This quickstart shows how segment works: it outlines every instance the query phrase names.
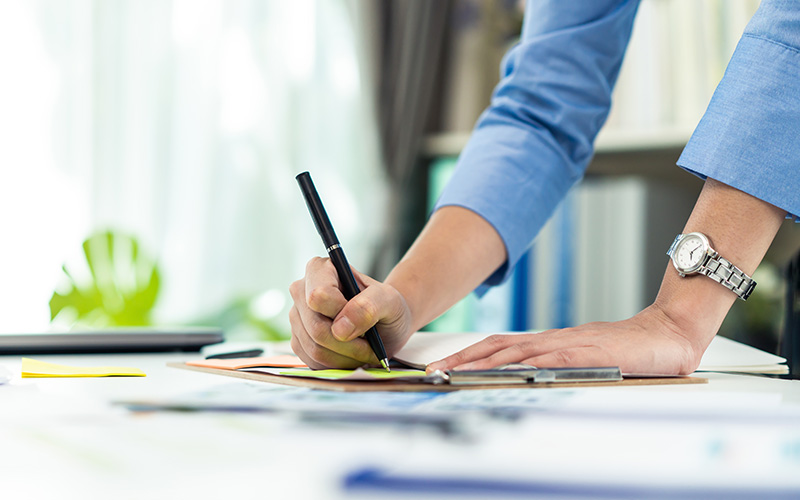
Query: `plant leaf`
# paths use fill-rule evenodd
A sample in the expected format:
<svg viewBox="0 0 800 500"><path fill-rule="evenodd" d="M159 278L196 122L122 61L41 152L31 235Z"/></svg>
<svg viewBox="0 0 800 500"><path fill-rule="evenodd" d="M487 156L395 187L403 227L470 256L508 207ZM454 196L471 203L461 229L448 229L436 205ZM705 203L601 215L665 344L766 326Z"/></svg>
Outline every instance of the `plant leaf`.
<svg viewBox="0 0 800 500"><path fill-rule="evenodd" d="M88 268L88 280L81 282L63 265L64 283L52 296L49 303L52 321L68 310L77 318L75 322L92 326L108 325L115 326L141 326L151 324L151 313L157 301L160 288L160 273L155 261L140 252L140 246L135 238L109 231L92 234L82 243L84 262L80 263ZM140 283L139 276L147 276L147 280Z"/></svg>

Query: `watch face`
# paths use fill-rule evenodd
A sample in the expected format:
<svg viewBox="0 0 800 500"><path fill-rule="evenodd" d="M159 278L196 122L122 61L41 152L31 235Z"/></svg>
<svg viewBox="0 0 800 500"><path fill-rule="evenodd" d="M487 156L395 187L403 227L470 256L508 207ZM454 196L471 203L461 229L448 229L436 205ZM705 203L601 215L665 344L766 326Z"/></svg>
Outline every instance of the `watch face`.
<svg viewBox="0 0 800 500"><path fill-rule="evenodd" d="M703 261L706 254L707 243L701 236L690 233L680 241L674 251L675 256L674 261L679 271L686 273L692 272L699 268Z"/></svg>

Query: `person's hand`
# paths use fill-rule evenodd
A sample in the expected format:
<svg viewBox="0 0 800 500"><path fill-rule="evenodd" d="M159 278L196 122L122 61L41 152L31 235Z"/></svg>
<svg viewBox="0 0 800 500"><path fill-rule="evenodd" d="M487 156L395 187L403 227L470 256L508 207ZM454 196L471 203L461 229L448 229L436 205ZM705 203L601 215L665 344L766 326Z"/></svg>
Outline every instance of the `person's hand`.
<svg viewBox="0 0 800 500"><path fill-rule="evenodd" d="M664 375L689 374L696 369L706 345L698 349L675 323L656 306L651 306L629 319L616 322L597 322L560 330L550 330L534 334L494 335L444 359L428 365L428 371L455 369L462 370L477 370L494 368L507 363L523 363L542 368L619 366L622 373Z"/></svg>
<svg viewBox="0 0 800 500"><path fill-rule="evenodd" d="M392 286L379 282L354 270L354 275L362 291L348 302L340 290L338 276L329 258L316 258L308 261L305 277L291 284L290 291L294 304L289 314L292 333L291 346L295 353L310 367L316 369L333 367L340 368L354 368L365 365L379 365L379 361L362 335L372 326L376 325L389 358L404 345L412 332L411 314L403 296Z"/></svg>

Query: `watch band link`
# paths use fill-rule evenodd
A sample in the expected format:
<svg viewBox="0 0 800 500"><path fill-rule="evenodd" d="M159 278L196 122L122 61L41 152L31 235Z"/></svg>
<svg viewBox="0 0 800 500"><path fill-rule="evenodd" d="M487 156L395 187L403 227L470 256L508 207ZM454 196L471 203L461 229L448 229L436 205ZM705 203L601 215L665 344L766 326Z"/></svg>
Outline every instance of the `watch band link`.
<svg viewBox="0 0 800 500"><path fill-rule="evenodd" d="M710 257L700 272L721 284L738 295L742 300L746 300L750 295L755 287L755 281L744 273L729 261L717 255L710 255Z"/></svg>

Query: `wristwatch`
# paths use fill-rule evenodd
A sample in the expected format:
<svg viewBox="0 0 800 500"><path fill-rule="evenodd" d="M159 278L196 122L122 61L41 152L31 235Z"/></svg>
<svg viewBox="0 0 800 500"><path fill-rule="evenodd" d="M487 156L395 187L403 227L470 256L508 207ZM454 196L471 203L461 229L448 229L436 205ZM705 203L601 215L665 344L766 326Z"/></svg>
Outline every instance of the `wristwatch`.
<svg viewBox="0 0 800 500"><path fill-rule="evenodd" d="M706 275L735 293L743 300L747 300L757 283L729 261L723 258L711 247L708 237L698 231L685 234L678 234L667 252L670 257L675 268L681 277L697 274Z"/></svg>

